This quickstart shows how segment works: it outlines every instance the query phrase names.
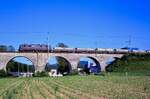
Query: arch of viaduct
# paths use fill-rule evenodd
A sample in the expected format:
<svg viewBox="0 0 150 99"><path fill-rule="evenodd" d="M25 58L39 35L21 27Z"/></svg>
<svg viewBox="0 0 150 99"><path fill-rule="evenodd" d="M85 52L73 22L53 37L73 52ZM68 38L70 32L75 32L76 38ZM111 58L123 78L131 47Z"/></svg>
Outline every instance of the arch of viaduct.
<svg viewBox="0 0 150 99"><path fill-rule="evenodd" d="M105 71L105 67L107 66L106 62L111 58L118 57L116 58L120 58L125 54L98 54L82 53L48 53L50 54L46 53L34 53L28 52L24 53L18 52L1 52L0 55L0 69L6 69L6 66L9 61L15 57L22 56L27 58L33 62L35 69L35 71L41 71L45 70L45 67L48 62L49 58L53 56L57 56L65 58L68 62L70 62L72 69L73 71L73 69L77 69L78 63L79 62L81 57L90 57L98 61L101 67L101 71Z"/></svg>

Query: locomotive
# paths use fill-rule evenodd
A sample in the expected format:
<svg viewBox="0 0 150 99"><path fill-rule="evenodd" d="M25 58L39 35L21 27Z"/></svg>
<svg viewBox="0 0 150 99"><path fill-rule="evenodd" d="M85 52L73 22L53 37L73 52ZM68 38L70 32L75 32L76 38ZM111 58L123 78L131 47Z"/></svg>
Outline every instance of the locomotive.
<svg viewBox="0 0 150 99"><path fill-rule="evenodd" d="M51 48L48 48L48 45L44 44L23 44L19 46L19 52L46 52Z"/></svg>

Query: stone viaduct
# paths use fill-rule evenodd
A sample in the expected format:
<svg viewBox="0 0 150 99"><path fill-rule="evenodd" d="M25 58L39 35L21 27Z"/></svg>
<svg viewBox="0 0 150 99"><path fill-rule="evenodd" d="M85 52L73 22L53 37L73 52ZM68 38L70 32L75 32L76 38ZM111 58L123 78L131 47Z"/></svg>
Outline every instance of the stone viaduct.
<svg viewBox="0 0 150 99"><path fill-rule="evenodd" d="M73 69L77 69L77 66L80 60L80 58L85 57L91 58L92 59L96 62L100 64L101 68L101 71L105 71L105 67L107 66L106 62L111 58L118 57L116 58L120 58L125 54L102 54L86 53L46 53L38 52L40 53L26 52L0 52L0 69L6 69L7 63L12 59L16 57L18 57L22 56L27 58L32 61L33 64L35 68L35 71L41 71L45 70L45 67L48 62L49 58L53 56L56 56L64 58L71 64L72 71Z"/></svg>

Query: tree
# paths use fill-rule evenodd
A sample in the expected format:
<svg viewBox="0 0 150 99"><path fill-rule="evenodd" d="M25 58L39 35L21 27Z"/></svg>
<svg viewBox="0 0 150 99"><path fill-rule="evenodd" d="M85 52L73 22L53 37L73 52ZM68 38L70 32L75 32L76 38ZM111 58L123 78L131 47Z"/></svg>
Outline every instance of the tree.
<svg viewBox="0 0 150 99"><path fill-rule="evenodd" d="M7 46L3 45L0 45L0 51L7 51Z"/></svg>
<svg viewBox="0 0 150 99"><path fill-rule="evenodd" d="M7 51L15 51L15 48L11 45L7 47Z"/></svg>
<svg viewBox="0 0 150 99"><path fill-rule="evenodd" d="M1 70L0 71L0 77L4 77L8 76L6 71L3 69Z"/></svg>
<svg viewBox="0 0 150 99"><path fill-rule="evenodd" d="M58 42L57 47L67 48L69 46L63 43L59 43Z"/></svg>
<svg viewBox="0 0 150 99"><path fill-rule="evenodd" d="M3 52L8 51L15 51L15 49L12 45L8 46L4 45L0 45L0 51L5 51Z"/></svg>
<svg viewBox="0 0 150 99"><path fill-rule="evenodd" d="M58 70L59 72L63 74L65 72L69 73L70 71L69 61L68 63L64 58L56 57L56 59L59 65Z"/></svg>

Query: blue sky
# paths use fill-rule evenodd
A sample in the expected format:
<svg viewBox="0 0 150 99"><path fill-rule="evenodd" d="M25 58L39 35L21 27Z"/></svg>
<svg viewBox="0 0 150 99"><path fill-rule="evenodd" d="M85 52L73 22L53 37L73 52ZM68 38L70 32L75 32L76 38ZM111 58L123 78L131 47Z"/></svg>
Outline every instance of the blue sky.
<svg viewBox="0 0 150 99"><path fill-rule="evenodd" d="M18 62L30 65L34 65L31 60L27 59L29 58L21 57L17 57L12 60L14 60Z"/></svg>
<svg viewBox="0 0 150 99"><path fill-rule="evenodd" d="M132 39L131 47L137 47L141 49L149 49L150 39L149 41L150 33L150 0L0 0L0 33L1 35L0 44L14 45L17 49L19 44L26 43L47 43L46 36L47 38L47 32L49 32L50 43L53 47L59 42L63 42L67 44L71 47L90 47L94 48L98 47L109 48L120 48L128 45L127 44L126 41L128 41L130 35Z"/></svg>

